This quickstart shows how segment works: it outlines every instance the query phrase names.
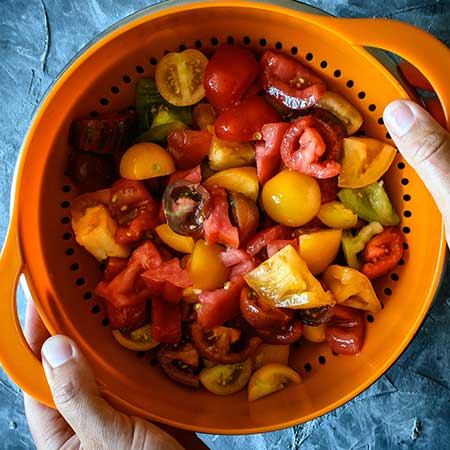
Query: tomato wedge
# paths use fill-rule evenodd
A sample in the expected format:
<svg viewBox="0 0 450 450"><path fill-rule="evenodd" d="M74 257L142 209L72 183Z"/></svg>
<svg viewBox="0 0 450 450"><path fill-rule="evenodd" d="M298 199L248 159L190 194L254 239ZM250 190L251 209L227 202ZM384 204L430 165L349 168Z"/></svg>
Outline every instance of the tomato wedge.
<svg viewBox="0 0 450 450"><path fill-rule="evenodd" d="M384 229L384 231L372 238L366 245L363 252L363 257L364 263L362 267L362 271L368 278L373 279L380 277L384 275L393 269L401 258L403 253L403 248L404 236L398 227L389 227Z"/></svg>
<svg viewBox="0 0 450 450"><path fill-rule="evenodd" d="M230 107L219 115L215 123L215 134L221 139L236 142L248 142L260 139L262 126L267 123L277 122L281 119L278 114L267 102L263 97L255 96L243 100L235 105Z"/></svg>
<svg viewBox="0 0 450 450"><path fill-rule="evenodd" d="M179 53L173 52L166 55L160 60L156 68L155 79L158 90L162 97L168 102L176 106L185 106L192 105L199 102L205 95L203 83L204 74L208 61L205 55L199 51L194 49L189 49Z"/></svg>
<svg viewBox="0 0 450 450"><path fill-rule="evenodd" d="M167 150L172 156L178 169L189 169L199 164L208 154L211 142L212 136L211 134L203 131L191 130L175 130L168 136L167 143Z"/></svg>
<svg viewBox="0 0 450 450"><path fill-rule="evenodd" d="M243 95L257 77L258 71L258 63L253 53L237 45L224 44L220 46L214 54L206 67L204 78L204 84L207 101L217 109L222 110L231 106L241 99Z"/></svg>
<svg viewBox="0 0 450 450"><path fill-rule="evenodd" d="M326 86L323 80L316 75L309 69L296 60L281 53L272 51L266 51L263 55L260 63L262 72L261 79L262 86L267 93L276 100L291 109L297 110L304 109L311 107L319 100L326 90Z"/></svg>
<svg viewBox="0 0 450 450"><path fill-rule="evenodd" d="M151 324L152 328L152 337L158 342L170 344L175 344L179 342L181 338L181 311L179 305L168 303L156 297L152 299L152 320Z"/></svg>
<svg viewBox="0 0 450 450"><path fill-rule="evenodd" d="M341 166L335 159L324 159L325 155L326 145L321 133L317 130L318 122L315 117L310 115L301 118L292 123L284 135L280 149L282 158L284 163L289 169L298 171L307 175L322 179L332 178L340 174Z"/></svg>

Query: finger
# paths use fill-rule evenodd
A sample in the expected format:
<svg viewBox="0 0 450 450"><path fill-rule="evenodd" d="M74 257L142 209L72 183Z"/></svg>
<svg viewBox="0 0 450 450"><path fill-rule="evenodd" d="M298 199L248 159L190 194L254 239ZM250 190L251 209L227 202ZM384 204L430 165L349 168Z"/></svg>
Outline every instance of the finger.
<svg viewBox="0 0 450 450"><path fill-rule="evenodd" d="M50 335L47 329L46 329L32 300L31 299L27 302L26 311L24 333L26 339L30 347L35 355L40 359L42 345L45 341Z"/></svg>
<svg viewBox="0 0 450 450"><path fill-rule="evenodd" d="M129 417L113 409L105 400L100 397L94 375L85 358L71 339L58 335L52 337L45 342L42 348L43 365L57 409L70 425L79 438L83 448L94 448L98 450L116 448L135 448L133 442L139 449L139 443L147 443L149 448L173 450L182 450L181 446L172 438L156 427L141 420Z"/></svg>
<svg viewBox="0 0 450 450"><path fill-rule="evenodd" d="M399 150L408 162L416 171L423 181L435 200L443 216L447 231L447 239L449 243L450 217L450 134L444 129L422 108L413 102L404 100L398 100L389 104L384 111L384 121Z"/></svg>

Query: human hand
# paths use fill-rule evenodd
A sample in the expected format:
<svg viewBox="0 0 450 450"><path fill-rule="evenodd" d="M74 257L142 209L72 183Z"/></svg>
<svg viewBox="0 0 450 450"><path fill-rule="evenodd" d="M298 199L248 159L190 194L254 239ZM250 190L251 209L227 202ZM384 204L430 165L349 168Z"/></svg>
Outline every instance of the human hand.
<svg viewBox="0 0 450 450"><path fill-rule="evenodd" d="M450 134L436 122L432 116L414 102L405 100L398 100L389 104L384 111L384 122L399 150L407 161L416 171L430 192L442 214L445 225L447 242L450 246Z"/></svg>
<svg viewBox="0 0 450 450"><path fill-rule="evenodd" d="M42 347L42 361L57 410L46 407L24 393L25 410L31 433L38 450L82 449L91 450L183 450L182 446L170 435L156 426L141 418L128 416L114 409L100 396L93 373L86 360L72 340L63 336L54 336L50 338L31 299L27 306L25 329L25 336L34 353L39 357ZM207 448L194 433L168 428L188 450L207 450Z"/></svg>

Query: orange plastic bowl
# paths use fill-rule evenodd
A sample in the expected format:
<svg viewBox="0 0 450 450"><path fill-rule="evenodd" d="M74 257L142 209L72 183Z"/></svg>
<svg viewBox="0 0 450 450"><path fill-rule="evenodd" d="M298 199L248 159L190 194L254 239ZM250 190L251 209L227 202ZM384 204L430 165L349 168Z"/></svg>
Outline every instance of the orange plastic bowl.
<svg viewBox="0 0 450 450"><path fill-rule="evenodd" d="M0 262L2 281L0 288L0 359L4 368L20 387L45 404L53 405L41 365L26 344L18 321L15 298L19 274L23 274L43 320L51 333L65 333L77 342L92 364L106 398L123 411L182 428L211 433L254 433L282 428L310 420L343 404L374 382L396 359L410 341L423 320L437 289L444 264L445 244L442 220L434 202L413 170L398 156L385 178L387 189L397 209L404 217L402 225L408 244L403 264L396 269L398 281L387 277L376 283L376 289L385 307L368 326L367 340L360 357L333 356L326 345L303 344L292 356L292 365L304 376L304 383L250 404L244 391L227 397L215 396L205 391L194 391L173 383L147 360L118 346L104 322L105 312L92 293L101 275L97 262L75 243L68 220L68 208L76 193L65 173L68 151L68 132L72 119L88 116L94 111L104 113L120 110L133 104L135 83L139 77L153 75L156 61L168 50L173 51L185 47L199 47L209 55L218 43L233 40L259 53L265 48L276 48L294 56L313 69L335 90L346 96L364 115L364 129L368 135L383 139L388 138L381 119L383 109L392 99L409 97L401 84L364 46L388 49L404 57L420 68L434 86L446 111L450 110L448 73L441 64L449 59L449 49L428 34L401 22L369 19L338 19L303 12L307 7L288 2L276 6L262 2L214 1L152 7L130 17L92 43L64 72L54 84L38 110L24 144L16 173L11 224Z"/></svg>

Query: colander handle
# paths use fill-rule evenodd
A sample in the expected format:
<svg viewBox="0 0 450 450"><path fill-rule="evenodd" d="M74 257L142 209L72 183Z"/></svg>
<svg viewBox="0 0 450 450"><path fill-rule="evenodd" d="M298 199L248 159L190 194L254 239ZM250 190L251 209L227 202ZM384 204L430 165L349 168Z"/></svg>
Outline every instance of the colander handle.
<svg viewBox="0 0 450 450"><path fill-rule="evenodd" d="M5 371L19 387L45 405L54 407L51 394L41 362L36 357L28 345L23 333L17 312L16 295L19 278L23 269L23 263L17 229L15 225L16 218L14 213L0 258L0 272L1 276L0 289L0 363Z"/></svg>
<svg viewBox="0 0 450 450"><path fill-rule="evenodd" d="M381 48L396 54L407 60L418 68L431 83L443 107L447 123L447 127L450 131L450 85L448 79L450 71L450 49L435 37L421 29L400 21L387 19L348 19L314 16L314 22L330 31L334 32L344 39L350 42L353 46Z"/></svg>

